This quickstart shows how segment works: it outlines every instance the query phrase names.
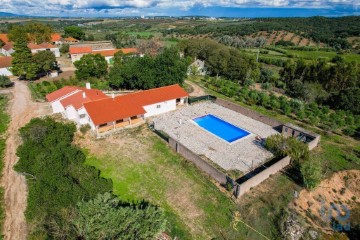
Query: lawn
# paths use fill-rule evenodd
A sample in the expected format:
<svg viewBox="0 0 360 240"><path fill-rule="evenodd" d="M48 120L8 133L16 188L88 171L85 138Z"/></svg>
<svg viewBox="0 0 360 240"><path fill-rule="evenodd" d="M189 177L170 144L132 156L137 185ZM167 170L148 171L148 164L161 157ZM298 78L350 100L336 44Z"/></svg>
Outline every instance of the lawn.
<svg viewBox="0 0 360 240"><path fill-rule="evenodd" d="M165 209L169 223L169 233L173 238L184 239L261 239L261 236L241 223L237 224L236 231L233 225L234 221L234 213L242 206L233 202L227 193L222 192L208 177L200 172L197 168L175 153L157 136L146 127L142 126L102 140L88 140L80 137L78 141L81 147L87 148L88 156L86 163L99 169L103 177L112 179L114 186L114 192L121 199L125 201L139 201L144 200L160 206ZM253 227L259 227L258 231L270 237L278 236L276 230L272 224L272 217L263 219L258 219ZM246 222L250 215L246 207L242 207L241 219ZM287 205L277 199L273 198L273 203ZM267 207L264 211L271 212Z"/></svg>

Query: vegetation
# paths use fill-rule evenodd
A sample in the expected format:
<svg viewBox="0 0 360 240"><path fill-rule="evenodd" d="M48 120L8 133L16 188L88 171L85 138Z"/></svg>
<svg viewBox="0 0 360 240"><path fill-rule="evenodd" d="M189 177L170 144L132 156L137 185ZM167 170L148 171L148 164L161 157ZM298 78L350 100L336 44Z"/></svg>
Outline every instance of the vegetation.
<svg viewBox="0 0 360 240"><path fill-rule="evenodd" d="M79 40L84 40L85 38L85 33L80 27L76 26L66 26L68 27L64 27L64 37L72 37Z"/></svg>
<svg viewBox="0 0 360 240"><path fill-rule="evenodd" d="M247 85L252 82L256 81L259 77L259 66L255 59L255 58L242 54L237 50L233 48L230 48L211 40L186 40L179 44L180 48L184 51L185 55L194 58L198 58L204 60L209 73L213 76L221 76L228 79L238 82L244 85Z"/></svg>
<svg viewBox="0 0 360 240"><path fill-rule="evenodd" d="M6 111L7 106L8 102L8 98L4 95L0 95L0 172L2 173L4 165L4 153L6 141L5 132L6 132L9 121L9 117ZM0 227L2 230L2 227L5 215L4 210L4 190L1 186L0 189ZM0 234L0 239L2 238Z"/></svg>
<svg viewBox="0 0 360 240"><path fill-rule="evenodd" d="M80 80L85 80L92 77L99 78L101 78L107 75L107 69L108 65L107 62L103 56L99 54L88 54L83 56L80 60L74 62L74 64L77 69L75 72L76 77Z"/></svg>
<svg viewBox="0 0 360 240"><path fill-rule="evenodd" d="M75 125L56 122L50 118L42 119L37 118L32 120L26 126L20 129L20 133L23 143L18 149L17 153L19 160L15 167L15 170L25 175L27 179L29 192L27 209L25 214L29 224L35 226L30 231L31 235L43 238L54 236L56 231L64 235L71 234L66 224L69 212L79 201L92 199L99 193L103 193L111 190L112 185L110 181L99 177L99 172L93 168L83 165L86 156L76 147L72 143L74 133L76 129Z"/></svg>
<svg viewBox="0 0 360 240"><path fill-rule="evenodd" d="M117 197L109 193L102 194L104 195L99 195L94 199L87 202L83 201L77 204L78 213L73 221L76 228L76 231L81 238L90 240L107 239L116 239L143 240L152 239L166 230L166 222L163 210L159 208L151 206L145 203L141 203L136 205L125 205L119 201Z"/></svg>
<svg viewBox="0 0 360 240"><path fill-rule="evenodd" d="M154 57L147 55L142 58L137 58L131 57L125 58L119 55L115 60L114 66L110 70L109 77L110 85L115 88L138 89L147 89L169 85L177 83L182 84L186 76L187 68L189 62L185 59L180 58L178 51L174 47L169 49L166 49L160 54Z"/></svg>
<svg viewBox="0 0 360 240"><path fill-rule="evenodd" d="M8 36L9 40L15 42L19 41L19 39L37 44L39 44L45 42L50 42L51 38L51 34L53 30L49 25L45 25L37 22L32 22L22 25L11 25Z"/></svg>
<svg viewBox="0 0 360 240"><path fill-rule="evenodd" d="M7 88L13 86L13 82L11 82L10 78L4 75L0 75L0 88Z"/></svg>
<svg viewBox="0 0 360 240"><path fill-rule="evenodd" d="M304 183L307 188L311 189L316 187L321 181L323 177L322 174L323 174L322 170L323 171L321 163L319 159L313 158L311 158L307 161L306 161L302 164L300 169L302 174Z"/></svg>

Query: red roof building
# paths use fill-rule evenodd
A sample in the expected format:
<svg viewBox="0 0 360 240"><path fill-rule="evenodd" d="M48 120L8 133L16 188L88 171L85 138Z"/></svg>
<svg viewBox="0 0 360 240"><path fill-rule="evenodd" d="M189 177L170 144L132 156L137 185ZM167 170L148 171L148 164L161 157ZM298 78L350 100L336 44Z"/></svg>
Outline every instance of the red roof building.
<svg viewBox="0 0 360 240"><path fill-rule="evenodd" d="M0 69L3 68L8 68L12 66L12 57L10 56L2 56L4 57L0 57Z"/></svg>
<svg viewBox="0 0 360 240"><path fill-rule="evenodd" d="M0 40L2 40L5 44L9 42L8 35L6 34L0 34Z"/></svg>
<svg viewBox="0 0 360 240"><path fill-rule="evenodd" d="M177 84L173 85L137 92L119 96L114 98L106 99L95 101L85 103L84 106L92 121L95 125L99 125L104 124L110 122L114 122L118 120L126 118L130 118L134 116L146 114L148 112L143 108L146 106L159 103L188 97L188 93L182 88Z"/></svg>
<svg viewBox="0 0 360 240"><path fill-rule="evenodd" d="M70 46L69 53L72 54L87 54L92 53L92 47L90 46Z"/></svg>
<svg viewBox="0 0 360 240"><path fill-rule="evenodd" d="M56 33L52 33L51 36L51 42L53 43L60 42L62 38L61 35L62 34Z"/></svg>

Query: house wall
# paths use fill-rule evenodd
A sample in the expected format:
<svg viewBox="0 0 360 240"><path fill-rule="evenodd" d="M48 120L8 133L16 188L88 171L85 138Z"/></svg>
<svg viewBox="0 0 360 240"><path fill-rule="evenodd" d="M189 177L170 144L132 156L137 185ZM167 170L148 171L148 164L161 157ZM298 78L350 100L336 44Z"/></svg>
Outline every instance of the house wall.
<svg viewBox="0 0 360 240"><path fill-rule="evenodd" d="M75 121L77 123L79 123L79 117L78 113L75 108L71 105L72 106L68 106L65 111L65 112L67 119Z"/></svg>
<svg viewBox="0 0 360 240"><path fill-rule="evenodd" d="M154 104L150 105L144 106L144 108L146 112L144 116L145 116L145 118L156 115L160 114L174 110L176 110L176 99L172 100L171 100ZM159 105L160 107L157 106Z"/></svg>
<svg viewBox="0 0 360 240"><path fill-rule="evenodd" d="M54 114L55 113L61 113L65 111L65 110L61 103L60 102L61 99L60 99L56 101L53 101L51 104L51 106Z"/></svg>
<svg viewBox="0 0 360 240"><path fill-rule="evenodd" d="M15 51L12 49L8 50L8 51L4 49L1 49L2 54L6 56L11 56Z"/></svg>
<svg viewBox="0 0 360 240"><path fill-rule="evenodd" d="M73 64L74 62L79 60L85 55L87 54L71 54L71 60Z"/></svg>
<svg viewBox="0 0 360 240"><path fill-rule="evenodd" d="M13 75L11 71L10 72L9 68L0 68L0 75L11 76Z"/></svg>

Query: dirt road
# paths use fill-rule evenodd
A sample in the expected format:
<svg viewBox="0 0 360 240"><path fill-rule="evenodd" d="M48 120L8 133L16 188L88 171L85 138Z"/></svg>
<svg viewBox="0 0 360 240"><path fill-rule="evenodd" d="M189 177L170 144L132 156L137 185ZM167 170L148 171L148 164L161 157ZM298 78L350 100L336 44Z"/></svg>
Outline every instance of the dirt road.
<svg viewBox="0 0 360 240"><path fill-rule="evenodd" d="M193 90L194 91L189 94L190 96L194 96L194 97L206 95L205 91L199 86L196 84L188 80L185 80L186 83L192 86Z"/></svg>
<svg viewBox="0 0 360 240"><path fill-rule="evenodd" d="M24 176L14 171L13 167L18 160L16 153L17 148L21 142L21 140L18 134L18 129L22 127L34 117L45 115L50 111L46 103L36 103L31 101L31 95L25 82L16 81L14 87L11 92L12 96L9 107L9 112L11 119L8 129L4 162L4 168L2 180L2 185L5 190L5 219L3 232L5 240L19 240L26 239L27 230L24 212L26 208L27 198L27 189L26 180Z"/></svg>

